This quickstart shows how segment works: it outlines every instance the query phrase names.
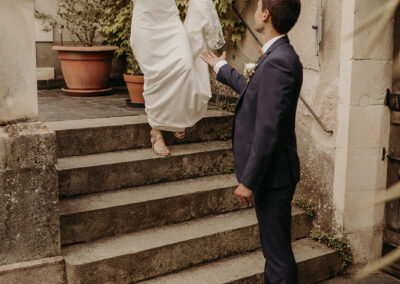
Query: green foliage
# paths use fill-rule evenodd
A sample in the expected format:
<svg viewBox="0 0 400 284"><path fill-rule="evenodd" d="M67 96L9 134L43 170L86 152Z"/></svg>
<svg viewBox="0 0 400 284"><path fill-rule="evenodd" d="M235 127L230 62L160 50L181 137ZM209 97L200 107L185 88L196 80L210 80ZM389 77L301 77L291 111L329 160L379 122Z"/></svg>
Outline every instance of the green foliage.
<svg viewBox="0 0 400 284"><path fill-rule="evenodd" d="M298 196L300 197L296 197L294 201L293 200L294 205L300 208L305 210L307 215L311 217L314 217L315 215L315 207L312 201L311 200L307 201L303 199L305 198Z"/></svg>
<svg viewBox="0 0 400 284"><path fill-rule="evenodd" d="M120 48L116 52L116 56L124 58L127 63L127 73L133 75L143 75L138 63L134 56L130 46L131 24L132 18L133 4L132 0L106 0L107 4L104 13L104 23L101 29L103 35L103 39L106 44L118 46Z"/></svg>
<svg viewBox="0 0 400 284"><path fill-rule="evenodd" d="M226 168L222 170L222 174L231 174L235 173L235 168L233 164L231 165Z"/></svg>
<svg viewBox="0 0 400 284"><path fill-rule="evenodd" d="M58 0L58 8L57 13L65 22L66 27L70 32L72 34L74 43L78 42L85 46L93 46L93 45L103 23L104 13L106 1L102 0Z"/></svg>
<svg viewBox="0 0 400 284"><path fill-rule="evenodd" d="M40 19L42 24L42 30L46 32L50 32L51 31L56 27L57 23L57 22L54 18L49 15L42 13L35 9L34 12L34 14L35 18Z"/></svg>
<svg viewBox="0 0 400 284"><path fill-rule="evenodd" d="M72 36L72 41L76 44L78 43L84 46L93 46L103 24L104 13L107 1L99 0L58 0L57 5L57 14L62 19L65 26ZM35 17L42 20L42 30L48 32L54 29L60 23L50 15L45 14L35 10Z"/></svg>
<svg viewBox="0 0 400 284"><path fill-rule="evenodd" d="M133 4L131 0L103 0L106 4L103 17L104 24L101 28L101 32L105 43L118 46L120 49L116 52L116 56L124 58L127 63L127 73L138 75L142 74L139 66L131 50L130 43L130 33L132 17ZM214 0L226 38L234 43L241 39L245 31L245 26L234 15L232 10L233 0ZM189 0L175 0L180 13L181 19L184 20L186 16L189 4Z"/></svg>
<svg viewBox="0 0 400 284"><path fill-rule="evenodd" d="M236 107L235 103L231 103L225 100L223 100L218 103L218 107L222 110L224 110L230 112L235 112L235 105Z"/></svg>
<svg viewBox="0 0 400 284"><path fill-rule="evenodd" d="M310 234L310 238L311 238L317 241L326 245L331 248L336 250L340 254L342 259L342 263L341 272L344 272L347 267L352 263L353 259L351 249L348 243L344 240L332 234L324 232L320 229L321 228L317 226L315 227L314 227Z"/></svg>

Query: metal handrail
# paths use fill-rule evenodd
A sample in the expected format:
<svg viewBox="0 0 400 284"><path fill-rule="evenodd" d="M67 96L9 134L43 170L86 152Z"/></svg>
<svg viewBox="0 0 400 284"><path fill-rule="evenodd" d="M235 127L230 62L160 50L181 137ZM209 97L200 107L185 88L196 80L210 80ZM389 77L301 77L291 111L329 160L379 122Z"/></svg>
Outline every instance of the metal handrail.
<svg viewBox="0 0 400 284"><path fill-rule="evenodd" d="M327 133L332 135L334 132L334 131L327 128L326 126L312 108L307 102L304 98L304 97L300 95L300 99L316 120L322 129ZM248 25L241 15L234 6L233 4L232 7L232 8L242 22L249 31L253 38L256 40L260 47L264 46L252 30Z"/></svg>

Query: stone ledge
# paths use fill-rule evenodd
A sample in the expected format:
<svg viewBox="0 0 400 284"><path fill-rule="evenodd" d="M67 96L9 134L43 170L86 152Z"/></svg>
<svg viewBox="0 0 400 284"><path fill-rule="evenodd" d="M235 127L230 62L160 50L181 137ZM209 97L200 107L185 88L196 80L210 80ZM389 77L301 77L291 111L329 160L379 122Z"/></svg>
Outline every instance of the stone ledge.
<svg viewBox="0 0 400 284"><path fill-rule="evenodd" d="M45 165L54 165L56 162L56 140L55 133L47 128L43 123L19 123L18 124L8 125L0 128L0 170L11 170L27 168L41 168Z"/></svg>
<svg viewBox="0 0 400 284"><path fill-rule="evenodd" d="M64 260L62 256L53 257L38 259L25 262L21 262L13 264L8 265L0 266L0 283L14 284L48 284L57 284L66 283Z"/></svg>

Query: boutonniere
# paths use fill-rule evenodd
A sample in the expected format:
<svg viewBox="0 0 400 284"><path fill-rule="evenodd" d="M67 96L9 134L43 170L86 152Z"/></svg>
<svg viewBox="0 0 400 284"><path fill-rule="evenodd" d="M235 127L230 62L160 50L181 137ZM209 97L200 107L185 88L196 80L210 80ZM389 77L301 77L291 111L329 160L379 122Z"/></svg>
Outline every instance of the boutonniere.
<svg viewBox="0 0 400 284"><path fill-rule="evenodd" d="M256 63L252 62L254 63L249 63L245 64L244 71L244 75L247 79L248 83L249 82L251 78L252 78L255 73L257 67L257 63Z"/></svg>

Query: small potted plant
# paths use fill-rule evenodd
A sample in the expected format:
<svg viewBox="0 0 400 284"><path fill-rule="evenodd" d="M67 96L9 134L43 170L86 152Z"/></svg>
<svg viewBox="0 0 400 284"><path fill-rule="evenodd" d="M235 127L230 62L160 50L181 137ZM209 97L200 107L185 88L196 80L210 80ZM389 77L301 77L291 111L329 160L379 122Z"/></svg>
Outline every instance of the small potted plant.
<svg viewBox="0 0 400 284"><path fill-rule="evenodd" d="M58 0L58 8L57 13L60 18L64 20L66 29L71 33L75 46L53 46L53 50L56 50L61 61L62 70L67 86L63 91L70 95L81 96L85 96L99 94L110 91L109 82L114 52L119 48L116 46L95 46L95 41L102 27L104 16L104 10L108 2L105 0Z"/></svg>
<svg viewBox="0 0 400 284"><path fill-rule="evenodd" d="M130 97L130 103L134 106L144 106L144 99L143 95L144 85L144 77L139 65L131 51L127 56L126 60L127 62L127 67L128 67L127 71L123 76L127 86Z"/></svg>
<svg viewBox="0 0 400 284"><path fill-rule="evenodd" d="M117 0L110 2L104 12L104 24L101 29L103 35L104 43L118 46L119 48L115 53L116 56L125 59L126 65L126 72L123 76L127 86L130 96L130 100L129 104L133 106L144 106L143 90L144 82L143 74L135 57L130 46L131 26L133 6L133 2L130 0Z"/></svg>

